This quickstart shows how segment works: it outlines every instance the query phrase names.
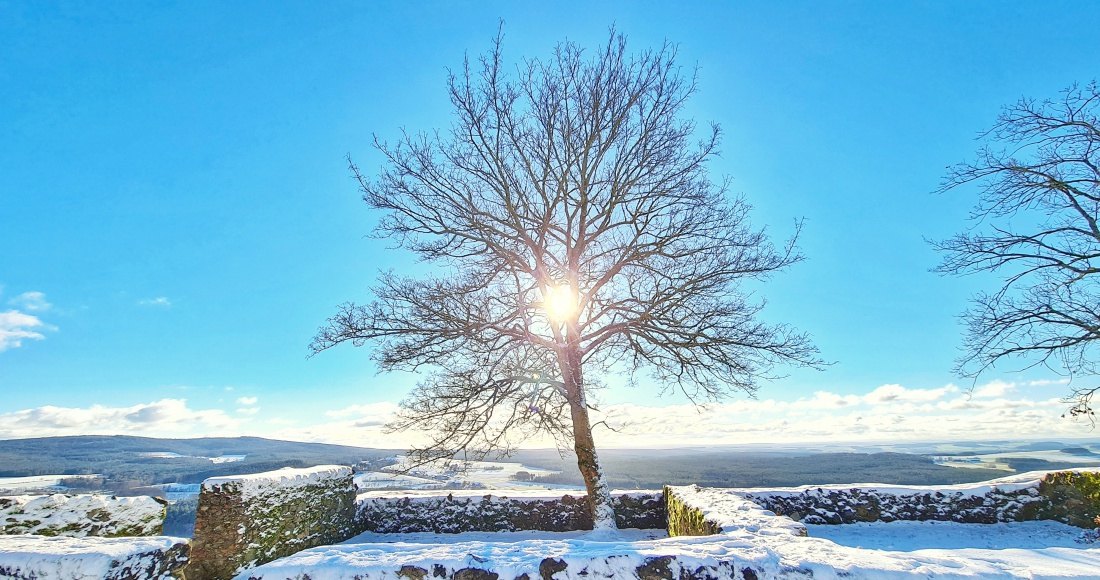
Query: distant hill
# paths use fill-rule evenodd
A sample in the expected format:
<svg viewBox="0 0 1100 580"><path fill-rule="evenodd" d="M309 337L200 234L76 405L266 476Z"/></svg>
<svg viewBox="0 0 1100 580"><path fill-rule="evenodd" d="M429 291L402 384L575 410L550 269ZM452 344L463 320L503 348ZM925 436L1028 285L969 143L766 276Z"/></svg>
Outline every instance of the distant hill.
<svg viewBox="0 0 1100 580"><path fill-rule="evenodd" d="M0 440L0 476L6 477L54 474L103 474L111 487L129 487L165 483L197 483L208 477L221 475L255 473L285 467L305 467L323 464L352 464L392 455L401 451L312 443L291 442L254 437L177 439L162 439L126 436L73 436L7 440ZM215 463L211 458L244 455L243 460Z"/></svg>

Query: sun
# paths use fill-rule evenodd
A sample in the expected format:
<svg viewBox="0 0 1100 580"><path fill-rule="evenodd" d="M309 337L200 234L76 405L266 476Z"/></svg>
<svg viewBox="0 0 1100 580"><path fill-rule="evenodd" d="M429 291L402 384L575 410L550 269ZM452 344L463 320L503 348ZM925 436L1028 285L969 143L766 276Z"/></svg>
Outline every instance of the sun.
<svg viewBox="0 0 1100 580"><path fill-rule="evenodd" d="M544 306L549 317L553 320L559 322L566 320L569 316L573 314L576 308L576 300L573 290L568 284L549 287L544 296Z"/></svg>

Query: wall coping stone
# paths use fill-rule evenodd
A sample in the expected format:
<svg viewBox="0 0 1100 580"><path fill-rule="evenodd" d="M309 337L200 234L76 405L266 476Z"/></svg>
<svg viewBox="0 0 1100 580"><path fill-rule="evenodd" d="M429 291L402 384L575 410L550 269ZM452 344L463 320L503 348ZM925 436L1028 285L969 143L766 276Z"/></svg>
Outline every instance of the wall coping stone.
<svg viewBox="0 0 1100 580"><path fill-rule="evenodd" d="M74 537L95 536L112 537L153 536L161 534L167 506L167 501L149 496L121 497L98 494L51 494L34 496L28 495L0 497L0 534L34 534L46 536L65 536Z"/></svg>
<svg viewBox="0 0 1100 580"><path fill-rule="evenodd" d="M162 536L118 538L84 537L48 537L33 535L0 536L0 578L18 580L166 580L181 573L188 560L190 546L186 539Z"/></svg>

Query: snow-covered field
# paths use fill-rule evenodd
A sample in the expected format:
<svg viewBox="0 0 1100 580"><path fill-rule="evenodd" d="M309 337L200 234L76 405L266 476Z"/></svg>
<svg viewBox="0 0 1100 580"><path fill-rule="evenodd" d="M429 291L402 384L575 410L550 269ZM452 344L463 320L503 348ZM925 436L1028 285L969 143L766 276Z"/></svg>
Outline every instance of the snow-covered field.
<svg viewBox="0 0 1100 580"><path fill-rule="evenodd" d="M165 451L163 452L140 452L137 454L141 457L159 459L196 458L209 460L214 464L238 462L243 460L248 456L245 454L223 455L216 457L194 456L183 455L178 453Z"/></svg>
<svg viewBox="0 0 1100 580"><path fill-rule="evenodd" d="M190 457L174 452L139 452L136 454L140 457L155 459L170 459Z"/></svg>
<svg viewBox="0 0 1100 580"><path fill-rule="evenodd" d="M223 455L216 457L212 457L208 458L213 464L228 463L242 461L248 456L241 453L241 455Z"/></svg>
<svg viewBox="0 0 1100 580"><path fill-rule="evenodd" d="M570 486L539 484L522 481L515 481L516 475L525 472L529 478L556 473L556 471L526 466L515 462L470 461L456 460L440 460L427 464L410 468L409 459L405 456L397 456L397 463L383 468L383 473L393 474L392 484L385 483L385 477L378 475L371 475L363 480L366 485L360 485L360 489L381 489L387 487L393 488L408 483L408 489L434 489L440 487L473 487L498 490L503 489L518 490L535 488L540 489L556 489ZM414 478L410 480L396 479L403 476Z"/></svg>
<svg viewBox="0 0 1100 580"><path fill-rule="evenodd" d="M941 465L964 468L975 468L1010 469L1005 459L1034 459L1066 464L1078 464L1084 466L1095 466L1100 465L1100 455L1083 455L1054 450L1046 451L1021 451L1001 452L989 454L955 456L951 455L935 456L934 462Z"/></svg>
<svg viewBox="0 0 1100 580"><path fill-rule="evenodd" d="M382 490L386 489L419 490L430 490L443 488L447 482L425 478L386 472L363 472L355 475L354 480L357 487L361 490Z"/></svg>
<svg viewBox="0 0 1100 580"><path fill-rule="evenodd" d="M40 476L18 477L0 477L0 495L6 495L27 493L33 491L56 491L61 488L61 480L71 478L91 478L100 477L97 475L38 475Z"/></svg>
<svg viewBox="0 0 1100 580"><path fill-rule="evenodd" d="M191 499L196 499L201 490L201 484L189 484L171 483L169 484L161 484L153 486L164 490L165 495L165 499L171 502L180 500Z"/></svg>

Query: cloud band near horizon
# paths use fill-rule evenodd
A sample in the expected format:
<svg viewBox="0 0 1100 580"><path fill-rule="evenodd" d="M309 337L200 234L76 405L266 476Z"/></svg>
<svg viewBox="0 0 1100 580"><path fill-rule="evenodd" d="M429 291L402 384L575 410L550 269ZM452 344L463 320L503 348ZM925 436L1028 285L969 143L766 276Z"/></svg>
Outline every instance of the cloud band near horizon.
<svg viewBox="0 0 1100 580"><path fill-rule="evenodd" d="M597 443L604 447L637 447L783 443L868 442L910 442L960 440L1086 438L1094 435L1089 423L1063 418L1067 405L1063 399L1049 396L1050 387L1065 389L1065 380L1022 383L994 381L967 391L951 384L935 389L912 389L896 384L883 385L863 395L822 392L792 401L750 399L696 406L690 404L646 405L627 403L606 406L593 418L610 426L596 432ZM423 433L384 433L383 428L399 407L391 402L356 404L329 411L310 425L283 417L265 417L257 412L228 409L192 409L185 399L167 399L123 407L96 405L86 408L46 406L0 414L0 439L89 434L176 437L251 435L291 440L387 448L404 448L422 441ZM529 440L524 447L550 447L552 440ZM255 397L237 399L238 404L253 405Z"/></svg>

